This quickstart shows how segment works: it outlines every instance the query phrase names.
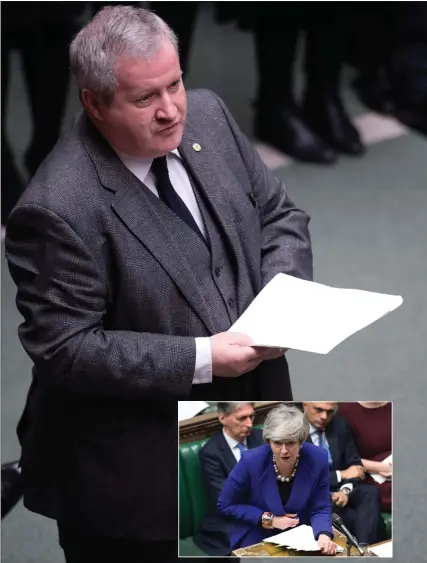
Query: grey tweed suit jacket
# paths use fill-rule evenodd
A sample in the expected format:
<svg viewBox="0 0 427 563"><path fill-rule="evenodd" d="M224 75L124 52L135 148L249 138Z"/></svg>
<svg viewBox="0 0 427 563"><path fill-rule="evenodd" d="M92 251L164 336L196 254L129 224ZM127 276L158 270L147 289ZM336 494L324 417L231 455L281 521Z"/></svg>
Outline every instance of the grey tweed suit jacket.
<svg viewBox="0 0 427 563"><path fill-rule="evenodd" d="M22 446L22 466L25 484L24 502L28 508L55 519L78 523L81 528L116 537L161 539L176 537L176 401L197 396L192 382L196 358L195 337L214 334L211 312L175 239L172 212L125 167L83 113L79 114L40 168L11 215L7 228L6 253L11 274L18 288L17 306L24 319L18 331L22 344L34 363L33 381L18 431ZM263 286L280 271L311 280L312 260L307 215L293 204L280 181L270 174L223 104L213 93L206 91L188 92L188 117L180 153L214 211L235 259L237 307L240 315ZM230 397L221 391L228 382L204 386L204 399L291 399L286 359L264 362L251 377L258 382L254 397ZM203 147L198 153L192 147L195 142Z"/></svg>

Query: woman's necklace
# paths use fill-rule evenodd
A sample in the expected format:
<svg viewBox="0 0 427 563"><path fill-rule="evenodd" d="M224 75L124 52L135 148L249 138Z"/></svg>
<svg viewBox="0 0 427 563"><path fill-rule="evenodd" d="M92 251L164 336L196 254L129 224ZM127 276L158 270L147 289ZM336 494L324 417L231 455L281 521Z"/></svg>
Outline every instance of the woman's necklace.
<svg viewBox="0 0 427 563"><path fill-rule="evenodd" d="M295 476L297 469L299 461L299 455L298 455L293 469L291 474L290 477L286 477L281 475L279 471L275 460L273 456L273 464L276 475L276 479L279 481L284 482L289 482L293 480Z"/></svg>

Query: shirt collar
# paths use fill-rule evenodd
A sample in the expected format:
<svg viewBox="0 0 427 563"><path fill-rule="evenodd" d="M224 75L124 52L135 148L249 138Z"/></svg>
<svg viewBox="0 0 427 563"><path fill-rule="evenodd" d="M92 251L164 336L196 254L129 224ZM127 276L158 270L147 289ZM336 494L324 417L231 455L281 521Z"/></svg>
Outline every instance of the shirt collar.
<svg viewBox="0 0 427 563"><path fill-rule="evenodd" d="M133 173L143 182L144 182L150 170L154 158L148 158L133 156L131 156L121 151L114 149L116 153L119 158L128 169ZM178 149L174 149L174 150L167 154L168 158L172 154L181 159Z"/></svg>
<svg viewBox="0 0 427 563"><path fill-rule="evenodd" d="M224 436L224 437L230 448L232 450L236 447L239 442L233 438L227 435L223 427L222 431ZM245 438L242 443L243 443L244 446L247 447L247 439Z"/></svg>

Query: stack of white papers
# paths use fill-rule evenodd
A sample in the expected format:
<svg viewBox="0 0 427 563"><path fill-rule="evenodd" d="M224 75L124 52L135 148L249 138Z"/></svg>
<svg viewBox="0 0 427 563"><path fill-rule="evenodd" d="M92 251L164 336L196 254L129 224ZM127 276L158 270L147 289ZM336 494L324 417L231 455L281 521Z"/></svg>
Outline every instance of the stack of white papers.
<svg viewBox="0 0 427 563"><path fill-rule="evenodd" d="M248 308L228 331L244 333L252 339L255 346L287 348L322 354L326 354L348 337L400 306L403 301L402 297L351 289L341 289L303 280L284 274L277 274L258 295Z"/></svg>
<svg viewBox="0 0 427 563"><path fill-rule="evenodd" d="M320 549L317 541L315 540L313 530L311 526L301 525L289 530L278 534L264 540L264 542L274 543L274 544L287 547L290 549L304 551L319 551ZM342 552L344 549L338 546L337 552Z"/></svg>
<svg viewBox="0 0 427 563"><path fill-rule="evenodd" d="M370 551L379 557L393 558L393 555L392 540L378 546L370 548Z"/></svg>
<svg viewBox="0 0 427 563"><path fill-rule="evenodd" d="M371 477L377 482L380 484L381 484L386 481L386 478L381 475L377 473L370 473ZM392 464L392 455L389 456L383 460L383 462Z"/></svg>
<svg viewBox="0 0 427 563"><path fill-rule="evenodd" d="M209 406L207 402L201 401L178 401L178 421L189 419L195 416L204 410Z"/></svg>

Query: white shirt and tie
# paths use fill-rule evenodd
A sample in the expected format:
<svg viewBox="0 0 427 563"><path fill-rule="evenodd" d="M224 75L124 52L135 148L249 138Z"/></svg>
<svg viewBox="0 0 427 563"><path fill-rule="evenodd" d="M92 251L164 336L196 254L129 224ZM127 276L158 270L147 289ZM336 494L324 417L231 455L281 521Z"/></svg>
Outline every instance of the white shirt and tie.
<svg viewBox="0 0 427 563"><path fill-rule="evenodd" d="M223 428L222 432L225 439L233 454L237 461L237 462L241 460L242 452L247 449L248 449L247 443L247 439L246 438L242 441L244 442L239 442L227 434Z"/></svg>
<svg viewBox="0 0 427 563"><path fill-rule="evenodd" d="M173 187L185 204L191 213L202 234L206 238L206 230L202 216L189 178L181 157L177 149L176 149L167 154L167 164L170 181ZM156 187L156 179L151 169L153 158L134 157L121 152L115 149L118 156L125 166L155 195L159 197ZM196 358L195 371L193 379L193 384L209 383L212 382L212 356L211 352L210 341L208 337L196 337Z"/></svg>

